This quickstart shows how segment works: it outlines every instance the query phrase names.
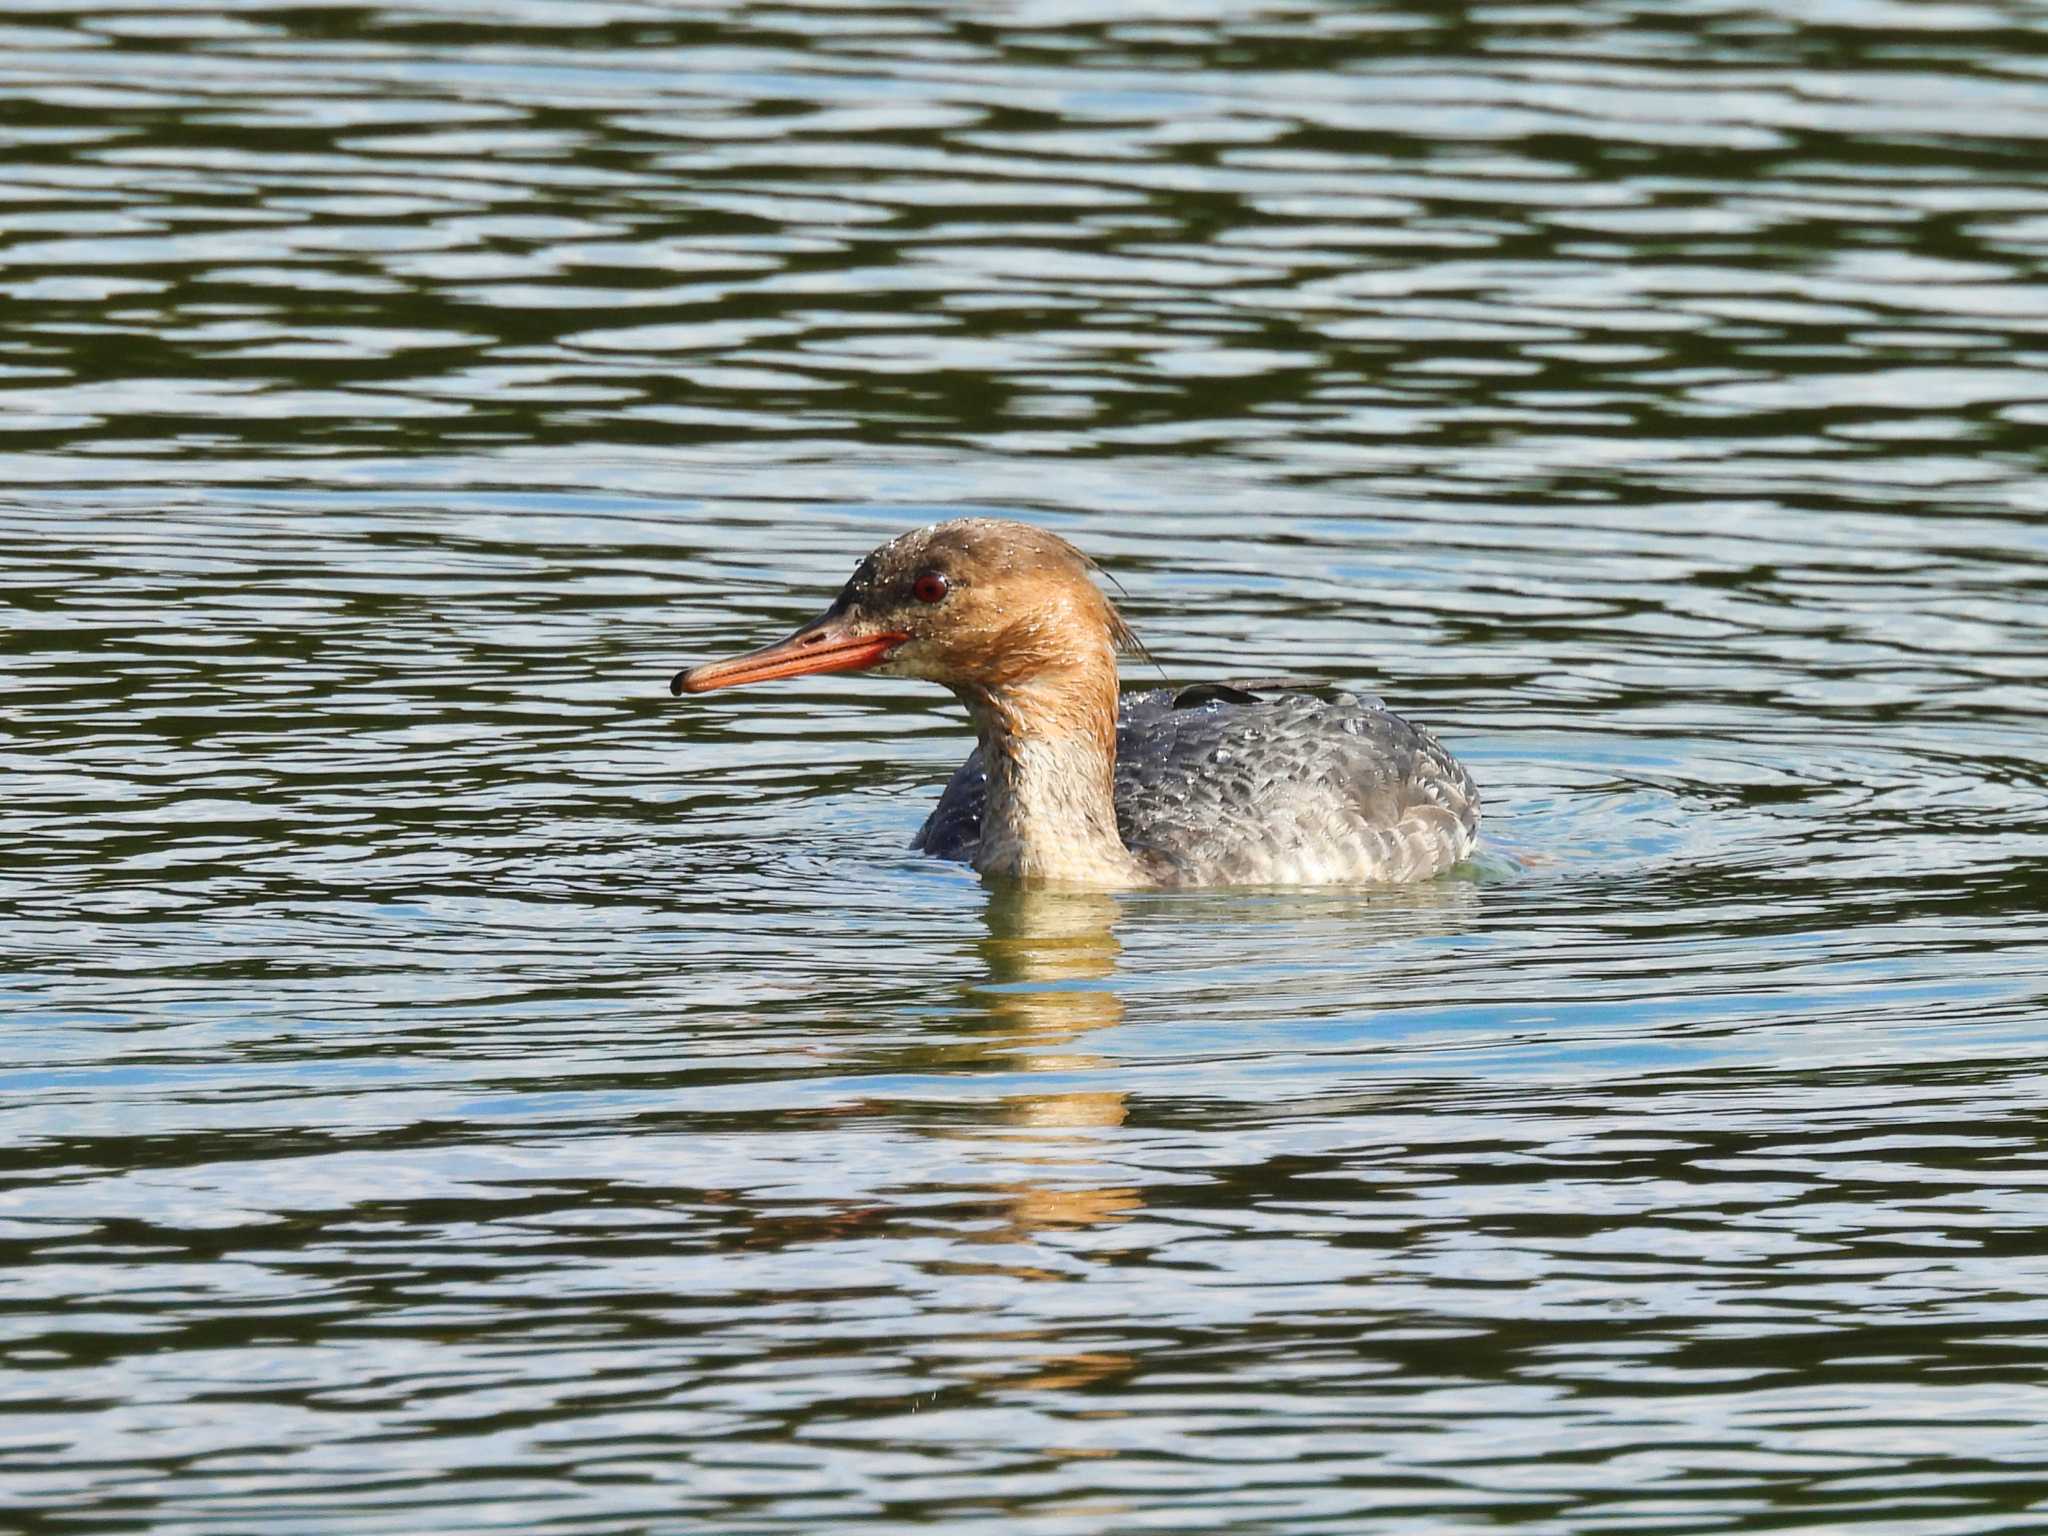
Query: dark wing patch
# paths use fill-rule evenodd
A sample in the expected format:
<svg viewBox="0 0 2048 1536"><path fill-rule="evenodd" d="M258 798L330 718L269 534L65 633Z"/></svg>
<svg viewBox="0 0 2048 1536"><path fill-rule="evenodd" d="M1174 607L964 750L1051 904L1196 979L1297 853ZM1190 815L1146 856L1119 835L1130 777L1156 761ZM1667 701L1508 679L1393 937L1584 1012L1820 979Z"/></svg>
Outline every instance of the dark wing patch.
<svg viewBox="0 0 2048 1536"><path fill-rule="evenodd" d="M1171 706L1176 709L1194 708L1207 703L1220 702L1244 705L1259 702L1260 696L1252 685L1226 682L1209 682L1187 686L1175 693Z"/></svg>
<svg viewBox="0 0 2048 1536"><path fill-rule="evenodd" d="M911 848L937 858L971 863L978 846L987 781L978 745L951 777L937 804L913 839Z"/></svg>

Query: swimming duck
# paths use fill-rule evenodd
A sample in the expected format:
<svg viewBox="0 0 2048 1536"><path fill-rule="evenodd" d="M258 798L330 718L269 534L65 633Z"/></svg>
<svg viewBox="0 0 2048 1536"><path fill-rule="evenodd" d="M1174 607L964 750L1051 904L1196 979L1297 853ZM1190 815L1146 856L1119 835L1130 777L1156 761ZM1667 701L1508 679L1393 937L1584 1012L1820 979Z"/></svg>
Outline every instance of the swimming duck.
<svg viewBox="0 0 2048 1536"><path fill-rule="evenodd" d="M1476 845L1481 801L1470 775L1431 733L1362 696L1306 692L1250 681L1120 694L1116 653L1136 646L1135 636L1092 579L1093 563L1064 538L1024 523L978 517L942 522L901 535L866 555L829 609L785 639L738 657L688 668L671 681L677 696L823 672L866 671L939 683L964 704L979 739L916 836L912 847L1000 879L1113 888L1384 883L1428 879L1467 857Z"/></svg>

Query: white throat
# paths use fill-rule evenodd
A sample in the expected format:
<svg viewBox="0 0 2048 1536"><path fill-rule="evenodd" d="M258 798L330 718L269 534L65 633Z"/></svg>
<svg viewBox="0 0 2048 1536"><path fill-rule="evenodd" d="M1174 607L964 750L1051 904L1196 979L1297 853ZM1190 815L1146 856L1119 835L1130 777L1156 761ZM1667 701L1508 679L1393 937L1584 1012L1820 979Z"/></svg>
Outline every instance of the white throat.
<svg viewBox="0 0 2048 1536"><path fill-rule="evenodd" d="M1114 721L1102 730L1049 727L1034 711L1029 693L967 697L966 701L977 728L988 781L976 867L984 874L1023 880L1120 887L1150 883L1118 835L1114 803Z"/></svg>

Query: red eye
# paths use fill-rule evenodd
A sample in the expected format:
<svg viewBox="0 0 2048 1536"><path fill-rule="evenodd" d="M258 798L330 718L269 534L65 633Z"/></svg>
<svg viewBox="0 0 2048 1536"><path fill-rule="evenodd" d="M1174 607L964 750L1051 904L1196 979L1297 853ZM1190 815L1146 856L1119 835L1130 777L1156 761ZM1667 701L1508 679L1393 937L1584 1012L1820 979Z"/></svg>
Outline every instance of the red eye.
<svg viewBox="0 0 2048 1536"><path fill-rule="evenodd" d="M937 571L927 571L917 577L912 589L913 596L922 603L934 604L940 601L948 594L949 584L946 577Z"/></svg>

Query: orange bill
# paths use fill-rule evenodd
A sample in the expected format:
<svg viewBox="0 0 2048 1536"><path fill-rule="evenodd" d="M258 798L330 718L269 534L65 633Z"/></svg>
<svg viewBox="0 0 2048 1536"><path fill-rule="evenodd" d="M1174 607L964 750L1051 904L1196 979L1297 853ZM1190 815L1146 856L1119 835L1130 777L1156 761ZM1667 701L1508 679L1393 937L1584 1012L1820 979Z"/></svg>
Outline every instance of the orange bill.
<svg viewBox="0 0 2048 1536"><path fill-rule="evenodd" d="M783 640L741 656L705 664L678 673L671 682L671 694L697 693L803 675L862 670L875 666L910 637L900 632L854 635L842 628L842 620L829 614L810 623Z"/></svg>

